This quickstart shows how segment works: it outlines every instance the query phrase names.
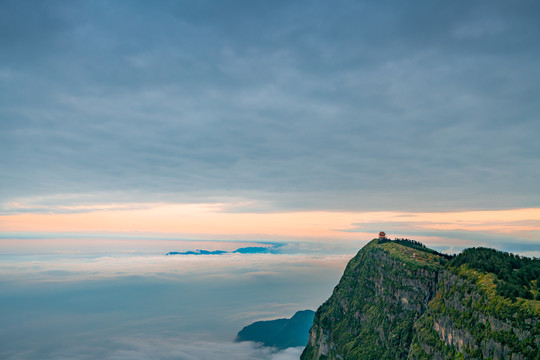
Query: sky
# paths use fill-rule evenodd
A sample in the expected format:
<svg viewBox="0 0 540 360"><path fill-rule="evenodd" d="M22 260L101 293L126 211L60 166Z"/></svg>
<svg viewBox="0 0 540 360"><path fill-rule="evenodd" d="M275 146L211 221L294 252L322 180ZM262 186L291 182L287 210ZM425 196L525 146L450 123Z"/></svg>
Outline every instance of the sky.
<svg viewBox="0 0 540 360"><path fill-rule="evenodd" d="M455 253L469 246L486 246L540 258L540 66L540 3L532 0L414 1L209 1L0 0L0 284L0 303L12 324L0 335L0 345L14 344L8 355L14 359L75 357L132 358L162 350L158 358L204 359L224 352L247 358L274 359L298 357L298 349L283 353L230 342L239 326L259 319L252 306L280 309L259 313L265 318L289 316L305 307L316 308L330 293L349 258L381 230L391 237L414 238L440 251ZM198 320L189 317L181 327L162 320L175 311L148 295L156 276L164 294L168 292L195 315L212 308L207 318L220 318L216 313L231 313L244 321L221 320L199 339L201 347L179 342L173 333L192 334ZM174 267L192 266L188 257L164 260L166 252L202 249L231 251L244 246L267 246L277 250L269 254L198 256L194 273L177 273ZM54 335L57 340L69 334L88 334L99 354L83 350L77 340L47 348L39 341L47 332L29 320L17 321L26 312L46 324L59 318ZM214 302L204 304L178 295L188 290L200 295L200 286L188 279L204 279L210 274L228 278L204 283ZM33 334L36 345L25 354L10 334ZM140 331L109 341L114 321ZM142 325L132 325L138 315L159 330L160 337L150 338ZM132 294L143 294L150 307L164 306L163 311L140 310ZM268 277L233 284L238 273L265 273ZM273 289L273 297L254 298L239 289ZM79 292L85 285L98 306L86 309ZM117 309L119 302L133 304L124 315ZM110 287L118 286L127 290L107 296ZM239 291L222 290L220 280ZM52 284L51 292L35 292ZM293 297L291 287L305 295ZM296 265L281 269L284 260ZM242 270L228 265L235 259ZM290 286L282 272L290 272ZM109 319L96 325L95 318Z"/></svg>
<svg viewBox="0 0 540 360"><path fill-rule="evenodd" d="M21 232L38 238L51 233L89 232L93 234L130 233L135 221L161 212L167 218L195 213L199 216L197 227L190 219L172 226L153 221L135 230L146 234L165 233L186 238L316 238L328 241L345 236L340 231L365 222L375 212L438 218L438 213L484 211L485 223L493 223L501 210L523 211L523 216L514 219L528 235L505 230L520 238L519 243L537 241L540 194L539 87L538 47L540 6L534 1L414 2L386 1L271 1L163 1L156 5L143 1L2 1L0 71L0 227L3 237L18 237ZM287 219L298 219L306 226L285 232ZM258 217L257 225L274 223L262 229L246 226L245 217ZM438 233L441 239L451 242L457 239ZM434 237L433 228L418 236ZM358 235L369 240L373 229ZM111 226L121 216L123 226ZM220 226L225 217L229 228Z"/></svg>

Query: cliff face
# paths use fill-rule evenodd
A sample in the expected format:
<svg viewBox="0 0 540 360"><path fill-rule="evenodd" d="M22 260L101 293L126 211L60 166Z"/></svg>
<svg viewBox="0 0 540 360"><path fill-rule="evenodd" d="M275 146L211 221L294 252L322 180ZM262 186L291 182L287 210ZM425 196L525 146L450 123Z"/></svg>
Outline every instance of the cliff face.
<svg viewBox="0 0 540 360"><path fill-rule="evenodd" d="M342 278L329 299L317 310L307 346L302 355L301 360L322 359L415 359L540 359L538 352L540 345L538 310L529 302L513 302L495 294L489 277L464 267L450 268L446 258L429 249L418 246L407 246L394 242L381 242L374 240L362 249L349 263Z"/></svg>
<svg viewBox="0 0 540 360"><path fill-rule="evenodd" d="M509 359L513 360L540 359L540 315L538 309L538 301L512 300L497 295L494 290L493 276L463 268L452 271L442 270L438 287L439 291L437 295L429 305L427 310L415 325L414 337L408 358L412 360L433 359Z"/></svg>

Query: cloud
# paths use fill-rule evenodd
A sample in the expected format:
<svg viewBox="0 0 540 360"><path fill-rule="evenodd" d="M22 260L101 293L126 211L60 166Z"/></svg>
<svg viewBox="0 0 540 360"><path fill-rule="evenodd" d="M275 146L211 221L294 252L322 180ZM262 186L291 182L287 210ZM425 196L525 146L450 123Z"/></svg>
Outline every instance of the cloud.
<svg viewBox="0 0 540 360"><path fill-rule="evenodd" d="M342 230L346 232L373 233L384 229L391 236L413 238L418 237L429 246L454 252L468 247L477 246L495 247L501 250L524 254L533 250L537 247L540 240L540 211L533 209L517 209L513 210L430 213L411 213L407 214L395 213L387 213L372 217L367 217L362 221L355 224L350 228Z"/></svg>
<svg viewBox="0 0 540 360"><path fill-rule="evenodd" d="M8 354L9 359L23 358L28 359L37 356L42 359L67 359L82 360L99 358L110 360L121 360L154 359L165 360L169 359L182 360L210 360L214 359L233 360L298 360L304 348L290 348L280 351L270 348L259 346L251 342L236 343L228 342L212 342L193 339L188 341L177 338L126 338L120 336L105 344L91 344L95 346L76 346L59 349L44 353L37 354L31 351L20 354Z"/></svg>
<svg viewBox="0 0 540 360"><path fill-rule="evenodd" d="M289 317L300 309L316 308L328 297L337 282L350 255L328 256L317 255L227 254L219 256L127 256L123 254L98 258L87 253L76 255L8 255L0 266L0 316L3 322L0 338L4 345L0 351L0 357L8 359L53 359L70 358L75 359L116 358L199 359L215 358L232 359L279 359L298 358L302 349L291 349L280 353L250 344L240 345L232 343L237 331L256 320Z"/></svg>
<svg viewBox="0 0 540 360"><path fill-rule="evenodd" d="M538 194L538 108L537 25L538 3L526 1L511 5L503 1L458 2L434 8L429 2L357 2L341 5L274 2L265 5L236 1L226 6L211 4L146 3L106 4L84 1L26 5L8 0L2 16L2 42L6 46L0 61L2 99L0 103L0 152L10 155L1 158L0 202L6 204L25 198L71 194L85 194L75 204L170 202L221 202L225 198L254 203L250 210L268 211L298 209L421 209L506 208L538 205Z"/></svg>
<svg viewBox="0 0 540 360"><path fill-rule="evenodd" d="M150 354L159 359L200 360L222 359L227 360L241 360L245 359L272 360L298 360L304 348L291 348L280 351L270 348L258 346L252 342L242 343L216 343L195 341L192 343L172 343L162 342L150 343L146 340L141 344L137 339L131 340L125 344L133 348L130 350L122 350L114 353L106 359L147 359Z"/></svg>
<svg viewBox="0 0 540 360"><path fill-rule="evenodd" d="M226 280L230 284L258 284L269 281L274 283L294 281L290 274L294 274L294 279L299 279L312 273L327 272L334 275L339 274L354 251L351 247L345 254L329 254L316 247L309 253L292 253L268 254L264 253L246 254L231 252L217 256L171 256L121 252L103 255L95 250L82 248L78 251L70 252L57 252L49 250L47 254L25 254L11 255L10 260L0 265L0 278L14 285L29 286L40 284L67 286L83 281L94 282L134 281L167 282L189 285L205 286L215 283L216 279ZM104 241L101 246L111 241Z"/></svg>

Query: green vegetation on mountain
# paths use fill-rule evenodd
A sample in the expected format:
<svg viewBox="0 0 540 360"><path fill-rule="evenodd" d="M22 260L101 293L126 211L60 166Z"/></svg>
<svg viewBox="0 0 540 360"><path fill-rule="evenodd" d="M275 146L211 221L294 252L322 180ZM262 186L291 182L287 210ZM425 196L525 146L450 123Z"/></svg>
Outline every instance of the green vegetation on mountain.
<svg viewBox="0 0 540 360"><path fill-rule="evenodd" d="M438 253L415 241L403 239L395 241L375 239L368 244L349 262L342 278L329 299L317 310L307 346L302 355L301 360L322 359L410 359L414 360L433 359L540 359L540 302L533 299L538 297L538 280L540 261L485 248L469 249L454 257Z"/></svg>
<svg viewBox="0 0 540 360"><path fill-rule="evenodd" d="M540 285L537 280L540 276L540 261L517 255L486 248L474 248L467 249L451 262L449 265L455 268L465 265L469 268L485 273L491 273L497 276L494 282L496 286L497 294L511 299L515 301L518 297L526 299L533 299L540 300Z"/></svg>

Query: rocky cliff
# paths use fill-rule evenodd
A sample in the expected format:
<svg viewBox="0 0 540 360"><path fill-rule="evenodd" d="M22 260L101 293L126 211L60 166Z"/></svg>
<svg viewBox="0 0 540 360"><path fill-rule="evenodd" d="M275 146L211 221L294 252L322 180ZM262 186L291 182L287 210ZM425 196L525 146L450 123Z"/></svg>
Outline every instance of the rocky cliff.
<svg viewBox="0 0 540 360"><path fill-rule="evenodd" d="M310 333L308 344L302 355L301 360L322 359L415 359L540 359L540 302L533 299L509 298L499 293L505 283L492 273L476 270L472 260L452 259L412 241L381 241L377 239L370 242L349 262L342 278L329 299L317 310ZM540 272L540 260L524 262L501 252L503 261L511 261L509 283L516 277L525 279L520 291L528 291L529 297L538 297L538 274L534 271ZM520 272L520 266L526 266L526 276ZM469 256L478 257L478 251Z"/></svg>

